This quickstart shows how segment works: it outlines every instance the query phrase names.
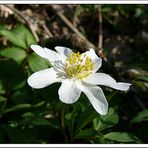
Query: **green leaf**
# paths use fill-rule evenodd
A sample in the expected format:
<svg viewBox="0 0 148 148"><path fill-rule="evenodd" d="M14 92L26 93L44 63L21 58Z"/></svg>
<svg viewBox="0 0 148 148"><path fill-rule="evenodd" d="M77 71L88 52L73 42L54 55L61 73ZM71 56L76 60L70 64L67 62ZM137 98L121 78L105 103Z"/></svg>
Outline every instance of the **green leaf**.
<svg viewBox="0 0 148 148"><path fill-rule="evenodd" d="M25 144L30 143L36 143L38 139L37 138L36 132L35 134L32 129L32 132L30 128L26 128L25 126L25 128L17 127L12 127L6 124L4 125L2 127L5 131L6 136L7 134L7 138L10 142L11 143L15 143L13 144L17 143L15 144L22 143L27 143Z"/></svg>
<svg viewBox="0 0 148 148"><path fill-rule="evenodd" d="M101 131L105 129L109 128L113 126L119 122L119 117L116 113L114 108L109 108L108 114L105 116L96 117L93 121L93 126L95 130L97 130Z"/></svg>
<svg viewBox="0 0 148 148"><path fill-rule="evenodd" d="M32 105L32 107L37 108L45 104L45 101L40 101L40 102L34 105Z"/></svg>
<svg viewBox="0 0 148 148"><path fill-rule="evenodd" d="M88 138L90 138L88 139L93 138L98 135L98 132L91 128L89 129L82 130L77 134L76 134L74 138L77 139L84 139Z"/></svg>
<svg viewBox="0 0 148 148"><path fill-rule="evenodd" d="M20 26L18 27L20 28L18 28L21 33L20 36L21 36L23 40L26 44L27 47L30 47L31 44L37 44L37 43L31 32L25 27L22 25Z"/></svg>
<svg viewBox="0 0 148 148"><path fill-rule="evenodd" d="M32 124L37 125L50 126L52 126L54 128L60 128L60 125L58 121L55 120L57 119L54 119L50 118L49 120L39 117L35 118L32 118L31 120Z"/></svg>
<svg viewBox="0 0 148 148"><path fill-rule="evenodd" d="M4 94L5 92L5 90L1 79L0 82L0 94Z"/></svg>
<svg viewBox="0 0 148 148"><path fill-rule="evenodd" d="M26 49L27 47L25 42L21 39L20 35L15 32L16 31L2 30L1 33L1 35L5 36L7 39L15 45L22 48Z"/></svg>
<svg viewBox="0 0 148 148"><path fill-rule="evenodd" d="M24 87L27 83L27 79L28 75L26 71L25 71L23 67L20 67L23 65L21 65L15 75L13 76L9 82L9 89L12 89L10 90L15 91Z"/></svg>
<svg viewBox="0 0 148 148"><path fill-rule="evenodd" d="M8 48L1 50L0 51L0 55L5 57L10 58L14 60L19 63L20 61L24 60L27 56L26 52L22 49L17 47L10 47L12 48Z"/></svg>
<svg viewBox="0 0 148 148"><path fill-rule="evenodd" d="M148 67L146 63L140 63L142 62L138 63L132 63L132 65L129 65L130 67L137 70L141 69L148 70Z"/></svg>
<svg viewBox="0 0 148 148"><path fill-rule="evenodd" d="M115 141L120 142L124 142L122 143L126 142L124 143L131 142L139 143L140 141L137 137L129 133L121 132L111 132L109 133L105 135L104 134L104 138Z"/></svg>
<svg viewBox="0 0 148 148"><path fill-rule="evenodd" d="M32 120L32 124L37 125L50 125L49 121L45 119L41 118L36 118Z"/></svg>
<svg viewBox="0 0 148 148"><path fill-rule="evenodd" d="M148 82L148 76L141 76L137 77L138 80L140 80Z"/></svg>
<svg viewBox="0 0 148 148"><path fill-rule="evenodd" d="M144 91L146 91L147 90L145 86L142 81L133 80L133 82L132 83L136 85L138 87Z"/></svg>
<svg viewBox="0 0 148 148"><path fill-rule="evenodd" d="M36 44L36 42L33 36L27 28L22 25L18 26L12 30L2 30L1 29L0 34L4 36L11 42L15 45L22 48L26 49L27 48L32 44Z"/></svg>
<svg viewBox="0 0 148 148"><path fill-rule="evenodd" d="M3 110L4 110L6 105L7 99L2 96L0 96L0 117L3 112Z"/></svg>
<svg viewBox="0 0 148 148"><path fill-rule="evenodd" d="M112 91L114 92L110 92L106 97L109 102L113 97L114 99L114 97L117 93L117 91Z"/></svg>
<svg viewBox="0 0 148 148"><path fill-rule="evenodd" d="M76 133L80 130L85 126L91 122L92 122L92 121L95 117L99 116L97 112L93 109L91 105L78 117L77 121L78 119L78 121L75 132Z"/></svg>
<svg viewBox="0 0 148 148"><path fill-rule="evenodd" d="M148 121L148 109L146 109L142 111L138 113L139 114L135 116L131 121L131 123L134 123L144 121Z"/></svg>
<svg viewBox="0 0 148 148"><path fill-rule="evenodd" d="M5 24L1 24L0 27L0 33L1 31L2 30L7 29L7 25Z"/></svg>
<svg viewBox="0 0 148 148"><path fill-rule="evenodd" d="M17 104L19 105L12 106L12 107L5 110L4 111L3 113L7 113L16 111L22 109L26 109L31 108L31 104Z"/></svg>
<svg viewBox="0 0 148 148"><path fill-rule="evenodd" d="M33 53L29 56L28 60L29 66L30 68L33 72L48 68L49 68L50 65L48 61L40 57L35 53Z"/></svg>
<svg viewBox="0 0 148 148"><path fill-rule="evenodd" d="M7 99L2 96L0 96L0 102L2 102L6 100Z"/></svg>

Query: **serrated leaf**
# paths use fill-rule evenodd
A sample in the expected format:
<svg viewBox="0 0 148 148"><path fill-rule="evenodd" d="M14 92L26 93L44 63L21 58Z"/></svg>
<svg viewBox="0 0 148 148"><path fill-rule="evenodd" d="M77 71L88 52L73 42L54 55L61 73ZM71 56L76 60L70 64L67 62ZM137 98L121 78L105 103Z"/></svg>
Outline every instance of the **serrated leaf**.
<svg viewBox="0 0 148 148"><path fill-rule="evenodd" d="M97 130L101 131L107 128L109 128L113 126L119 122L119 117L116 113L114 108L109 108L108 114L106 116L102 116L96 117L93 121L93 126L95 130Z"/></svg>
<svg viewBox="0 0 148 148"><path fill-rule="evenodd" d="M124 143L131 142L136 142L137 143L141 141L135 136L129 133L121 132L111 132L109 133L105 135L104 134L104 138L115 141L120 142L124 142L122 143L126 142Z"/></svg>
<svg viewBox="0 0 148 148"><path fill-rule="evenodd" d="M2 30L1 32L1 36L2 35L7 38L10 42L17 46L25 49L26 47L27 49L26 43L21 39L20 35L15 32L16 31Z"/></svg>
<svg viewBox="0 0 148 148"><path fill-rule="evenodd" d="M33 36L27 28L22 25L18 26L12 30L1 30L0 34L4 36L12 43L17 46L25 49L27 48L32 44L36 44L36 42Z"/></svg>
<svg viewBox="0 0 148 148"><path fill-rule="evenodd" d="M36 40L35 39L32 34L25 26L21 25L22 26L19 26L18 30L22 33L20 35L23 40L26 44L27 47L30 47L31 44L37 44Z"/></svg>
<svg viewBox="0 0 148 148"><path fill-rule="evenodd" d="M12 48L7 48L0 51L0 55L5 57L10 58L14 60L19 63L21 61L25 59L27 55L25 51L23 49L16 47L10 47Z"/></svg>
<svg viewBox="0 0 148 148"><path fill-rule="evenodd" d="M138 115L134 117L131 121L133 123L144 121L148 121L148 109L146 109L142 111L137 114Z"/></svg>
<svg viewBox="0 0 148 148"><path fill-rule="evenodd" d="M30 69L34 72L48 68L50 67L48 66L50 66L48 61L40 57L35 53L33 53L29 56L28 61Z"/></svg>

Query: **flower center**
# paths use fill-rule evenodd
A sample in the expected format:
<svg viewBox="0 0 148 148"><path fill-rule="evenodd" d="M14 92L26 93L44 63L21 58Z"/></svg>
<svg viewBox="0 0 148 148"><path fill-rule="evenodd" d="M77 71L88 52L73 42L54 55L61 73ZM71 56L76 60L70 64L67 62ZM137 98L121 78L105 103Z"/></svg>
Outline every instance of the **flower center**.
<svg viewBox="0 0 148 148"><path fill-rule="evenodd" d="M94 68L94 62L93 64L92 59L84 54L84 56L81 56L79 52L77 53L71 53L69 57L69 58L66 59L65 71L68 77L74 78L81 79L88 77L91 73L92 75L92 71Z"/></svg>

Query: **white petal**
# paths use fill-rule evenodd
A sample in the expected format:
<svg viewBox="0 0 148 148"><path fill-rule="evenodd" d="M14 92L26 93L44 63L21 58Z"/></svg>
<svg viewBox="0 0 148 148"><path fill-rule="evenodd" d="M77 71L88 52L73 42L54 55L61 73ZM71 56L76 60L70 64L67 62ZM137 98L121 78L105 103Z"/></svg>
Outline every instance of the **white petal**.
<svg viewBox="0 0 148 148"><path fill-rule="evenodd" d="M110 76L104 73L94 73L92 74L88 77L83 80L86 82L92 84L98 85L102 85L110 87L118 90L122 90L124 91L128 90L130 85L132 84L128 83L124 83L120 82L117 83L115 79L114 79Z"/></svg>
<svg viewBox="0 0 148 148"><path fill-rule="evenodd" d="M98 113L102 115L106 115L108 110L108 103L103 92L101 88L97 86L92 87L88 87L83 85L81 85L81 89L85 94L88 98L90 102L94 108Z"/></svg>
<svg viewBox="0 0 148 148"><path fill-rule="evenodd" d="M32 45L30 46L33 51L37 53L37 54L43 58L48 59L48 57L44 50L41 46L37 45Z"/></svg>
<svg viewBox="0 0 148 148"><path fill-rule="evenodd" d="M74 53L73 52L70 48L60 46L56 46L55 48L57 52L61 55L64 55L65 57L69 57L70 53Z"/></svg>
<svg viewBox="0 0 148 148"><path fill-rule="evenodd" d="M37 89L46 87L47 86L55 82L59 82L60 80L59 78L58 80L56 73L53 68L49 68L51 69L47 69L36 72L29 77L27 81L28 81L28 84L32 87Z"/></svg>
<svg viewBox="0 0 148 148"><path fill-rule="evenodd" d="M45 47L44 46L44 50L48 57L52 65L57 61L61 61L62 59L60 55L56 52Z"/></svg>
<svg viewBox="0 0 148 148"><path fill-rule="evenodd" d="M119 90L126 91L130 88L131 84L129 83L118 82L114 84L111 84L109 87Z"/></svg>
<svg viewBox="0 0 148 148"><path fill-rule="evenodd" d="M102 59L97 56L93 48L89 49L89 51L87 51L81 55L84 56L86 53L86 57L87 56L91 58L93 63L94 63L94 68L93 72L96 72L102 65Z"/></svg>
<svg viewBox="0 0 148 148"><path fill-rule="evenodd" d="M37 45L31 45L32 50L36 52L37 54L43 58L47 59L53 66L55 62L58 61L62 61L63 60L60 55L56 52L47 48L42 48L41 46Z"/></svg>
<svg viewBox="0 0 148 148"><path fill-rule="evenodd" d="M99 84L97 85L101 84L99 85L103 84L101 85L105 84L116 83L116 81L110 76L104 73L94 73L92 74L88 77L84 79L85 82L93 84Z"/></svg>
<svg viewBox="0 0 148 148"><path fill-rule="evenodd" d="M62 82L62 83L61 87L60 87L58 92L60 100L65 103L67 104L71 104L78 100L79 96L80 98L81 91L77 86L77 84L72 80L67 80L69 79L65 80Z"/></svg>

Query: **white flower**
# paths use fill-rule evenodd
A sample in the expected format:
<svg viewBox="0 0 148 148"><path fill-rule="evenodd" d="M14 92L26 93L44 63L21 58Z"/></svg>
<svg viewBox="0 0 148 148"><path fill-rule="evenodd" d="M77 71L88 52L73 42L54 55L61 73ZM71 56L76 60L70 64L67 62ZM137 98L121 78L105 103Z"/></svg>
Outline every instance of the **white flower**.
<svg viewBox="0 0 148 148"><path fill-rule="evenodd" d="M74 53L71 49L64 47L57 46L55 48L57 52L51 50L46 48L43 48L38 45L31 45L31 47L37 54L43 58L47 59L52 65L54 67L43 70L36 72L29 77L28 80L28 84L32 87L38 89L43 88L51 84L56 82L60 82L62 83L58 91L59 97L62 102L69 104L71 104L77 101L80 96L82 91L86 96L87 96L90 102L97 112L103 115L107 114L108 106L108 104L104 94L102 90L98 85L102 85L110 87L118 90L122 90L124 91L128 90L131 84L127 83L117 82L110 76L106 74L102 73L96 73L97 70L101 67L102 63L102 59L98 57L93 49L91 49L82 54L78 53Z"/></svg>

